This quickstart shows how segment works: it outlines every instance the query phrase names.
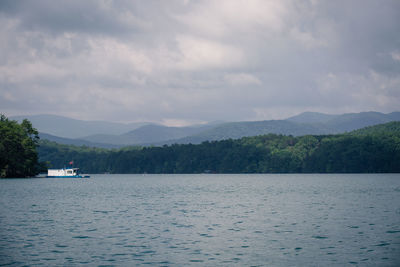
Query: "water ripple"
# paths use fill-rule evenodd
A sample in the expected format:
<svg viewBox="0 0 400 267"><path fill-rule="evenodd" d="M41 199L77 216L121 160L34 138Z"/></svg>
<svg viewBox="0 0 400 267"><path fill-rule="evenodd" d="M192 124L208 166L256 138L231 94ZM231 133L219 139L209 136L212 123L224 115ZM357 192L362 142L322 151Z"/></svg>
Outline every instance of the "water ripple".
<svg viewBox="0 0 400 267"><path fill-rule="evenodd" d="M133 266L137 265L164 266L232 266L313 266L317 258L319 266L374 265L390 266L399 261L400 250L399 233L400 209L392 203L400 203L400 179L399 175L228 175L116 175L100 176L94 175L92 179L82 181L45 179L0 181L0 265L19 266L30 265L74 266L78 265L99 266Z"/></svg>

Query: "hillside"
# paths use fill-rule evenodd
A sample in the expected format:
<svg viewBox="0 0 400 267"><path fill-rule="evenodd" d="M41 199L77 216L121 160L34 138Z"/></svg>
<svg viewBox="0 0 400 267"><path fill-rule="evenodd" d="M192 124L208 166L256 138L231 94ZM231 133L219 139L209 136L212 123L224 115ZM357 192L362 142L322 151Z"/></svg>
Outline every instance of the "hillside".
<svg viewBox="0 0 400 267"><path fill-rule="evenodd" d="M297 123L285 120L270 120L268 121L238 122L226 123L195 135L190 136L180 139L167 142L165 144L171 144L175 143L180 144L198 144L205 141L216 141L230 139L238 139L244 137L268 134L278 134L298 136L310 134L328 134L332 132L329 128L319 125Z"/></svg>
<svg viewBox="0 0 400 267"><path fill-rule="evenodd" d="M150 123L132 123L128 124L102 121L88 121L73 119L61 116L46 114L42 115L14 116L9 118L20 122L25 118L29 120L39 132L50 134L55 136L74 139L96 134L104 134L119 135Z"/></svg>
<svg viewBox="0 0 400 267"><path fill-rule="evenodd" d="M278 134L298 136L310 134L310 135L327 134L335 134L347 132L368 126L389 122L395 120L400 121L400 112L395 112L387 114L372 112L353 113L338 115L333 115L318 113L306 112L284 120L277 120L246 122L240 122L226 123L195 135L189 136L181 139L165 142L162 144L186 144L190 143L194 144L198 144L204 141L211 141L231 139L236 139L248 136L254 136L272 133Z"/></svg>
<svg viewBox="0 0 400 267"><path fill-rule="evenodd" d="M200 173L204 172L227 173L341 173L400 172L400 122L387 123L344 134L332 135L308 135L296 137L272 134L211 142L204 142L200 144L174 145L159 147L133 147L115 150L107 150L95 148L62 145L42 140L39 149L40 160L50 162L50 166L58 168L73 160L85 173ZM390 128L390 132L385 131Z"/></svg>
<svg viewBox="0 0 400 267"><path fill-rule="evenodd" d="M34 123L43 137L60 143L104 147L114 147L130 145L143 145L188 144L198 144L205 141L213 141L231 139L237 139L242 137L262 135L271 133L298 136L309 134L335 134L347 132L368 126L394 121L400 121L400 112L385 114L377 112L365 112L334 115L312 112L306 112L284 120L248 121L224 123L220 122L186 127L172 127L150 124L127 124L74 120L58 116L46 115L32 116ZM84 132L92 134L83 136ZM38 119L38 127L34 122ZM80 136L73 138L67 136Z"/></svg>
<svg viewBox="0 0 400 267"><path fill-rule="evenodd" d="M400 121L393 121L395 122L390 122L388 123L371 126L366 127L361 129L355 130L349 133L349 134L356 135L399 135L400 131Z"/></svg>
<svg viewBox="0 0 400 267"><path fill-rule="evenodd" d="M105 143L116 145L134 145L141 144L154 145L158 143L163 142L170 140L174 140L182 138L188 136L194 135L202 132L215 126L213 125L208 125L193 127L170 127L158 125L147 125L120 135L93 135L82 138L84 140L92 142Z"/></svg>
<svg viewBox="0 0 400 267"><path fill-rule="evenodd" d="M325 123L332 119L333 119L341 115L337 115L327 114L316 112L304 112L302 113L292 117L290 117L287 119L286 120L298 123L305 123L309 124L320 123Z"/></svg>
<svg viewBox="0 0 400 267"><path fill-rule="evenodd" d="M121 147L121 146L108 143L99 143L87 141L88 140L79 139L65 138L48 134L46 133L39 133L39 135L40 139L55 142L61 144L71 145L80 146L96 147L103 148L116 148Z"/></svg>
<svg viewBox="0 0 400 267"><path fill-rule="evenodd" d="M392 121L400 121L400 112L395 112L387 114L376 112L364 112L360 113L353 113L345 114L335 117L325 123L330 129L335 129L339 132L345 132L354 130L369 126L386 123Z"/></svg>

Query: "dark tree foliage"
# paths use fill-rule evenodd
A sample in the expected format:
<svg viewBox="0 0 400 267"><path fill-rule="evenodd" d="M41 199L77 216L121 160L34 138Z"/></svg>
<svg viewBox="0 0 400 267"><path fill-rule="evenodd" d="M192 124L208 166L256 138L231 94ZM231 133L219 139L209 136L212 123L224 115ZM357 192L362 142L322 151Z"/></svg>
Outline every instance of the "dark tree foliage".
<svg viewBox="0 0 400 267"><path fill-rule="evenodd" d="M47 141L42 141L39 150L41 160L50 161L53 167L60 168L73 159L83 172L94 173L206 173L337 173L400 172L400 122L394 122L347 134L322 136L305 136L297 137L271 134L260 136L243 138L236 140L205 142L199 145L174 145L159 147L130 147L118 150L110 150L95 148L61 145Z"/></svg>
<svg viewBox="0 0 400 267"><path fill-rule="evenodd" d="M27 177L37 175L40 169L40 166L38 162L38 155L36 149L37 148L39 139L37 130L33 128L31 123L26 119L20 124L16 121L10 120L3 115L0 115L0 177Z"/></svg>

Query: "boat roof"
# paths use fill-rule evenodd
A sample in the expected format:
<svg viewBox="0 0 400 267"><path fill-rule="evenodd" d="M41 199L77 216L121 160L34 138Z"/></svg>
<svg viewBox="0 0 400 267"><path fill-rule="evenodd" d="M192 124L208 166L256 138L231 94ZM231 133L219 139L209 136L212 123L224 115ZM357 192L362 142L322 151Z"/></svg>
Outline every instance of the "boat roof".
<svg viewBox="0 0 400 267"><path fill-rule="evenodd" d="M62 168L60 169L48 169L51 170L65 170L63 169L68 170L72 170L70 169L74 170L78 170L80 168Z"/></svg>

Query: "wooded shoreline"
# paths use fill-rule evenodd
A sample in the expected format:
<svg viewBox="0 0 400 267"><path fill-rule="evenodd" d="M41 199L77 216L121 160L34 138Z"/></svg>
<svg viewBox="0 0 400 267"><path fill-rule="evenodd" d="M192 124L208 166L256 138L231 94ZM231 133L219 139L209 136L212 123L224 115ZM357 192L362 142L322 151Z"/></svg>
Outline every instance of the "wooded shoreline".
<svg viewBox="0 0 400 267"><path fill-rule="evenodd" d="M40 141L39 152L40 161L47 161L51 167L60 168L72 159L85 173L227 173L396 173L400 172L400 122L391 122L354 131L346 134L330 135L309 135L297 137L272 134L253 137L247 137L235 140L230 139L221 141L204 142L198 145L191 144L156 147L128 147L120 149L105 149L62 145L44 140Z"/></svg>

